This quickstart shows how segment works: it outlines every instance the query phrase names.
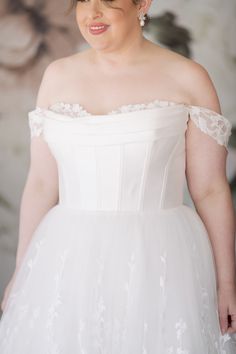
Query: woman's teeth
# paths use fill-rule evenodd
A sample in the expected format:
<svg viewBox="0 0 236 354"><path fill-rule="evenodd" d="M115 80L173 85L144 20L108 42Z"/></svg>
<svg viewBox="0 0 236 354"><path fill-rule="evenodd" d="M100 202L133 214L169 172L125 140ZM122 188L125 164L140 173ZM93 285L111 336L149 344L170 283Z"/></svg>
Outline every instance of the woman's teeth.
<svg viewBox="0 0 236 354"><path fill-rule="evenodd" d="M92 29L96 29L94 30L98 29L101 29L106 27L104 26L100 26L98 27L89 27Z"/></svg>

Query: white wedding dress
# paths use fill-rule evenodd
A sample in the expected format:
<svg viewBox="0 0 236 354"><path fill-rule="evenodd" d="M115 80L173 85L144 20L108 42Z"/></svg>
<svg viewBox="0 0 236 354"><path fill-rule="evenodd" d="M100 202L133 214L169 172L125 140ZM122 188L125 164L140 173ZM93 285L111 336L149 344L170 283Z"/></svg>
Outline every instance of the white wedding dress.
<svg viewBox="0 0 236 354"><path fill-rule="evenodd" d="M217 307L216 278L214 256L206 228L196 210L183 203L183 191L185 179L185 134L190 118L202 132L212 137L217 144L227 147L232 125L226 117L206 108L156 99L148 104L137 104L127 105L103 115L95 115L88 112L79 104L66 104L61 102L46 109L37 107L29 113L30 138L45 140L57 162L59 179L59 203L47 212L34 232L11 291L0 322L0 354L236 354L236 334L221 335Z"/></svg>

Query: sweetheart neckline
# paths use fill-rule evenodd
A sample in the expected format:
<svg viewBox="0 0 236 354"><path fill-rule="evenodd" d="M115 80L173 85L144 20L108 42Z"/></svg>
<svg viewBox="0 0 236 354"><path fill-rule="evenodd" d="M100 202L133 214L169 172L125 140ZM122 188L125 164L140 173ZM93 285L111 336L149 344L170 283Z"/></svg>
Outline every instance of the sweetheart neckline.
<svg viewBox="0 0 236 354"><path fill-rule="evenodd" d="M197 105L192 105L185 103L179 103L172 101L157 99L149 103L144 103L133 105L124 105L120 107L139 106L144 106L144 109L138 109L112 114L96 115L88 113L87 115L76 117L64 114L64 112L57 112L49 109L53 106L51 105L47 108L43 108L38 106L33 110L28 113L30 126L33 130L34 123L35 121L35 128L37 132L41 130L43 126L44 119L48 118L60 122L60 121L65 122L82 122L82 124L88 124L96 122L99 124L110 122L116 123L120 121L125 121L134 117L138 118L143 118L144 113L147 112L150 116L150 118L156 118L156 112L160 111L160 117L162 112L168 116L166 117L172 117L173 114L169 115L169 110L175 109L179 114L179 107L182 111L182 113L187 113L186 118L186 123L190 118L205 132L207 132L217 126L221 130L223 135L227 128L230 133L233 125L225 116L209 108ZM149 105L155 104L155 102L159 102L172 103L169 105L146 107ZM216 117L216 121L214 122L210 119L209 128L206 121L208 117L212 118L212 116ZM83 108L79 103L62 103L69 106L76 105ZM222 122L224 123L222 128Z"/></svg>
<svg viewBox="0 0 236 354"><path fill-rule="evenodd" d="M36 112L38 119L46 118L58 121L67 122L89 123L91 122L99 124L103 123L110 122L110 123L128 119L129 118L140 116L143 116L144 113L151 114L156 114L156 110L164 113L164 114L168 112L173 110L177 110L187 108L186 104L182 103L178 103L171 101L164 101L174 103L170 105L158 106L153 105L152 107L147 107L147 104L142 104L145 108L140 109L136 109L128 111L121 111L117 113L111 114L107 114L99 115L91 114L85 110L85 115L77 116L72 116L62 111L56 111L51 109L54 104L49 106L48 108L43 108L38 106L33 110L29 112L29 117ZM78 107L83 107L78 103L64 103L67 105L78 105ZM157 100L148 103L151 104L157 101ZM125 105L126 107L131 105ZM135 105L140 105L139 103Z"/></svg>
<svg viewBox="0 0 236 354"><path fill-rule="evenodd" d="M56 112L53 108L59 105L66 107L66 106L71 107L78 107L78 111L82 112L86 115L78 117L79 118L90 117L88 118L99 117L113 116L117 115L124 114L146 110L160 108L158 109L173 107L186 106L190 105L184 102L178 102L167 100L156 99L146 103L144 103L124 104L115 109L103 114L94 114L90 112L82 105L78 102L72 103L68 103L64 101L57 101L49 106L47 109L42 109L47 111L51 111L55 113L63 114L63 112ZM164 103L164 105L162 106L155 106L156 103ZM129 110L125 111L131 107L136 107L139 109ZM73 117L69 117L74 119L77 117ZM41 108L39 107L35 107L39 109Z"/></svg>
<svg viewBox="0 0 236 354"><path fill-rule="evenodd" d="M191 117L190 110L192 114L198 114L201 110L205 113L213 115L223 119L228 126L232 127L232 123L223 115L209 108L197 105L193 105L183 102L179 102L168 100L155 99L147 103L128 104L120 106L117 110L121 110L122 111L115 112L115 110L110 111L116 113L97 114L93 114L87 111L79 102L73 103L69 103L61 101L58 101L51 105L47 108L36 106L34 110L28 112L30 115L36 113L39 119L38 112L41 117L45 112L45 117L47 116L60 121L88 121L96 122L117 121L123 118L131 117L135 114L143 114L145 111L149 113L153 111L154 113L157 111L165 112L166 109L168 113L172 109L177 109L179 108L188 110L188 116ZM56 104L59 104L71 106L77 106L81 112L82 111L86 114L79 116L72 116L63 112L58 112L52 109ZM126 111L129 107L140 107L141 105L141 109L137 109ZM155 106L155 103L165 103L161 106Z"/></svg>

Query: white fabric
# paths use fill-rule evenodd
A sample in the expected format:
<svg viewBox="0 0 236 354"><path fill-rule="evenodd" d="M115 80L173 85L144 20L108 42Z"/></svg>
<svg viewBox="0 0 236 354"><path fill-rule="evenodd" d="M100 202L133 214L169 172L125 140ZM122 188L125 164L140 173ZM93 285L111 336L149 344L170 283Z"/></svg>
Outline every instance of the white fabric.
<svg viewBox="0 0 236 354"><path fill-rule="evenodd" d="M183 103L181 104L187 108L190 117L196 125L202 131L215 139L220 145L224 145L228 149L228 141L231 134L232 124L227 118L222 115L207 108L199 106L194 106ZM159 107L174 106L179 106L176 102L157 99L148 103L124 105L115 110L107 113L107 115L116 114ZM50 106L50 110L77 118L87 116L94 116L85 109L79 104L70 104L62 102L58 102ZM30 117L29 117L31 129L31 136L41 134L43 127L43 120L45 109L41 109L39 106L34 111L30 113Z"/></svg>
<svg viewBox="0 0 236 354"><path fill-rule="evenodd" d="M214 113L202 108L198 118L195 108L181 104L166 104L155 101L149 104L124 106L118 110L102 115L91 115L78 104L68 105L62 103L49 109L38 108L28 113L31 137L42 137L48 144L57 162L59 175L59 204L53 207L43 218L34 233L16 278L0 323L0 354L190 354L236 354L236 335L221 335L217 309L216 278L214 258L206 228L196 211L183 204L183 191L185 175L185 133L189 116L205 132L213 137L216 142L226 146L232 124L224 117L217 114L217 124L212 130L205 120L213 120Z"/></svg>

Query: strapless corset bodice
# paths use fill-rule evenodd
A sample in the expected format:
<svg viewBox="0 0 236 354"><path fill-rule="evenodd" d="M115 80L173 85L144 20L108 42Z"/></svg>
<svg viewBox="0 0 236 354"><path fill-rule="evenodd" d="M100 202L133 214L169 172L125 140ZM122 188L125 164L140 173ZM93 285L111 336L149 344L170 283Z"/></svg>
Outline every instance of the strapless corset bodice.
<svg viewBox="0 0 236 354"><path fill-rule="evenodd" d="M183 195L185 179L185 134L189 117L189 106L182 104L148 107L144 109L129 110L112 114L100 115L82 114L75 116L56 109L42 109L38 107L29 113L29 120L31 132L31 137L41 137L46 141L57 163L59 180L59 203L79 210L142 211L156 211L176 207L183 204ZM207 125L206 117L210 122L205 110L205 127L204 123L204 115L199 114L192 105L191 117L205 133L210 131L213 138L219 143L227 147L228 138L230 134L231 124L224 116L215 113L214 122L218 121L217 127ZM213 110L210 117L214 115Z"/></svg>

